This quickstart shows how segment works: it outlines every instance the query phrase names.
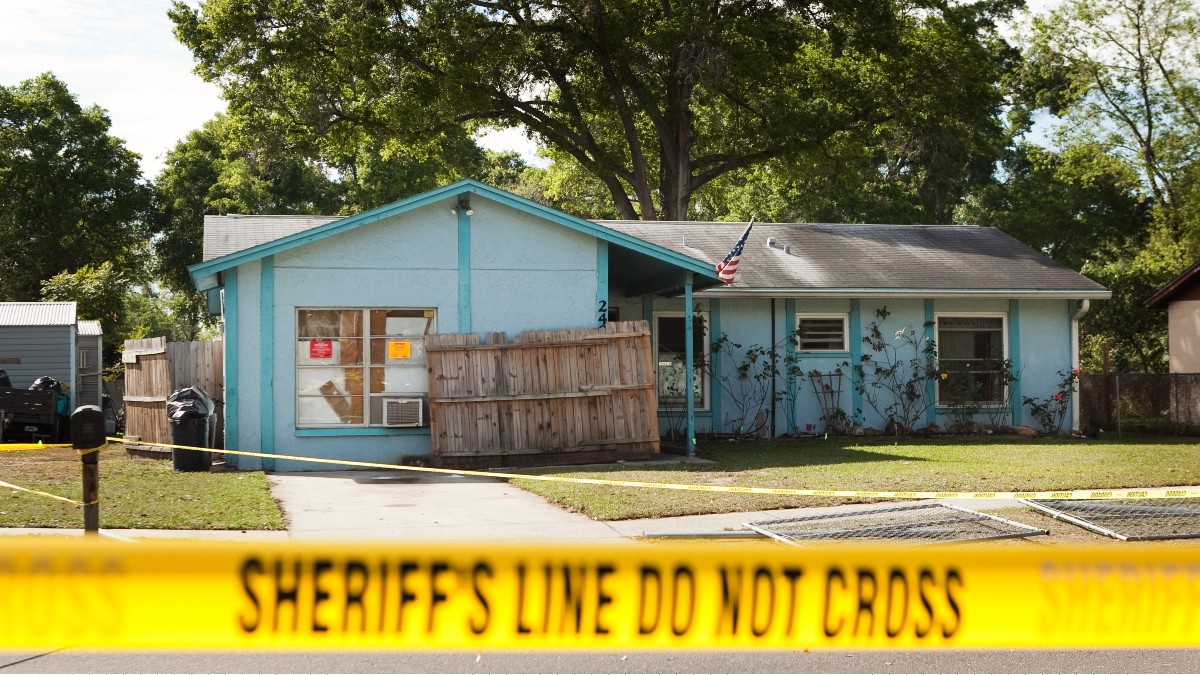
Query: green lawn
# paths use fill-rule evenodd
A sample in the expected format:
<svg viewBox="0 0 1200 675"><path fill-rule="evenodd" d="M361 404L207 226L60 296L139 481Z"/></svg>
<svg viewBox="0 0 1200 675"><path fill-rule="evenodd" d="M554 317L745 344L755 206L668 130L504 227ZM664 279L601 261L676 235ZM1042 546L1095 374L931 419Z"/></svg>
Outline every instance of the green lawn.
<svg viewBox="0 0 1200 675"><path fill-rule="evenodd" d="M102 449L99 462L100 488L100 524L102 528L190 529L235 529L284 530L282 517L270 494L265 476L260 472L185 473L173 471L169 461L129 457L121 444L109 444ZM78 500L82 495L80 459L73 449L0 452L0 480L20 486ZM0 527L82 527L82 507L0 486Z"/></svg>
<svg viewBox="0 0 1200 675"><path fill-rule="evenodd" d="M1001 441L954 439L843 439L733 443L729 442L700 443L698 455L717 463L676 465L647 470L643 467L585 467L581 471L540 470L536 473L615 480L790 488L910 491L1021 491L1066 489L1155 487L1200 484L1200 438L1146 437L1119 441L1053 438ZM764 496L549 483L515 479L515 485L597 519L612 520L827 505L851 501L837 498Z"/></svg>

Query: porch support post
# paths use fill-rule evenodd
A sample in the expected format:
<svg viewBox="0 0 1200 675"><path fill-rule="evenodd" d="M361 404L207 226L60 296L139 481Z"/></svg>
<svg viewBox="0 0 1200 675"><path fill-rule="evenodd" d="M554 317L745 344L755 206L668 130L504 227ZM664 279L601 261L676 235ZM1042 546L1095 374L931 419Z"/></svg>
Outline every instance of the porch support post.
<svg viewBox="0 0 1200 675"><path fill-rule="evenodd" d="M685 275L684 292L685 350L685 391L687 422L687 454L690 458L696 454L695 441L696 427L695 423L694 378L694 360L693 337L694 333L693 310L693 274L690 270Z"/></svg>

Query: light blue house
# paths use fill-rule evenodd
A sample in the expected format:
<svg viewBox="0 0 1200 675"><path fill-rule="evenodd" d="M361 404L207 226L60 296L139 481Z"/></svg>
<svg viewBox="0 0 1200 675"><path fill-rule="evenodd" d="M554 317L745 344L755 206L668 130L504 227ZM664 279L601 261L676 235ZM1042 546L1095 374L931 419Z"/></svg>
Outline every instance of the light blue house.
<svg viewBox="0 0 1200 675"><path fill-rule="evenodd" d="M721 285L714 268L746 228L746 223L592 222L471 180L465 180L351 217L265 216L206 217L203 260L190 269L198 288L222 299L226 345L226 448L392 463L430 452L429 428L389 425L390 400L427 391L422 336L431 334L597 327L607 320L645 319L651 324L662 429L678 423L685 439L733 431L739 398L722 386L750 345L778 345L802 370L828 372L863 359L863 336L881 307L891 312L880 328L886 336L907 328L942 345L942 370L1007 356L1023 370L1015 391L1005 391L1013 423L1022 423L1021 395L1046 395L1078 361L1078 322L1091 300L1109 297L1105 289L995 230L971 227L756 224L749 237L735 284ZM778 435L820 421L818 400L807 380L782 373L769 383L774 395L757 419ZM838 404L857 426L882 428L887 422L857 394L848 376ZM319 465L267 459L261 465L278 470L310 470ZM724 334L742 347L709 354L714 339ZM337 412L325 402L332 388L352 404ZM950 411L931 403L924 421L942 423ZM944 398L935 377L927 383L930 402ZM400 341L410 346L400 355L387 346ZM259 461L242 457L238 466L256 469Z"/></svg>

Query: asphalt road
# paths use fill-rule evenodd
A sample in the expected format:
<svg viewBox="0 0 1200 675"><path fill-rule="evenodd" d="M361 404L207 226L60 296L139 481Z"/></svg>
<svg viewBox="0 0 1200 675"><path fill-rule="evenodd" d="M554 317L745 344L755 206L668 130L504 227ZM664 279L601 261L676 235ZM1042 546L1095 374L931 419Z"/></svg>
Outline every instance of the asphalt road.
<svg viewBox="0 0 1200 675"><path fill-rule="evenodd" d="M0 652L0 673L51 673L74 672L103 673L631 673L1131 673L1195 673L1200 671L1200 650L1130 649L1110 650L1005 650L845 651L841 650L712 652L576 652L562 651L526 652L326 652L311 653L247 652L178 653L146 652L92 652L65 650L50 653Z"/></svg>

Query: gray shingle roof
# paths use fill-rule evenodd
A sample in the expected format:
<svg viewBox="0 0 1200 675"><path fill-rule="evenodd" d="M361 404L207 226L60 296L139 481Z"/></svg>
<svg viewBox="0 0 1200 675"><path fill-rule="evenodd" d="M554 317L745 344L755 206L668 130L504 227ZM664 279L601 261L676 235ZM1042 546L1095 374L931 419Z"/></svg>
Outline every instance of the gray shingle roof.
<svg viewBox="0 0 1200 675"><path fill-rule="evenodd" d="M994 228L952 225L798 224L756 223L745 247L735 283L717 290L726 294L784 289L793 292L960 292L973 293L990 291L1100 298L1109 295L1104 287ZM593 221L600 225L714 265L724 258L745 229L746 223L698 222ZM205 216L204 262L342 219L338 216L229 216ZM769 238L776 239L774 248L767 244Z"/></svg>
<svg viewBox="0 0 1200 675"><path fill-rule="evenodd" d="M207 261L244 250L341 219L343 216L275 215L259 216L227 215L225 216L205 216L204 221L203 252L203 261Z"/></svg>
<svg viewBox="0 0 1200 675"><path fill-rule="evenodd" d="M0 326L67 326L76 324L76 302L0 302Z"/></svg>
<svg viewBox="0 0 1200 675"><path fill-rule="evenodd" d="M995 228L967 226L756 223L746 244L735 281L727 290L784 289L811 291L838 289L863 290L1005 291L1081 293L1089 297L1108 297L1105 288ZM714 264L723 259L745 229L747 223L598 221L602 225ZM776 247L768 247L768 237L776 239Z"/></svg>

